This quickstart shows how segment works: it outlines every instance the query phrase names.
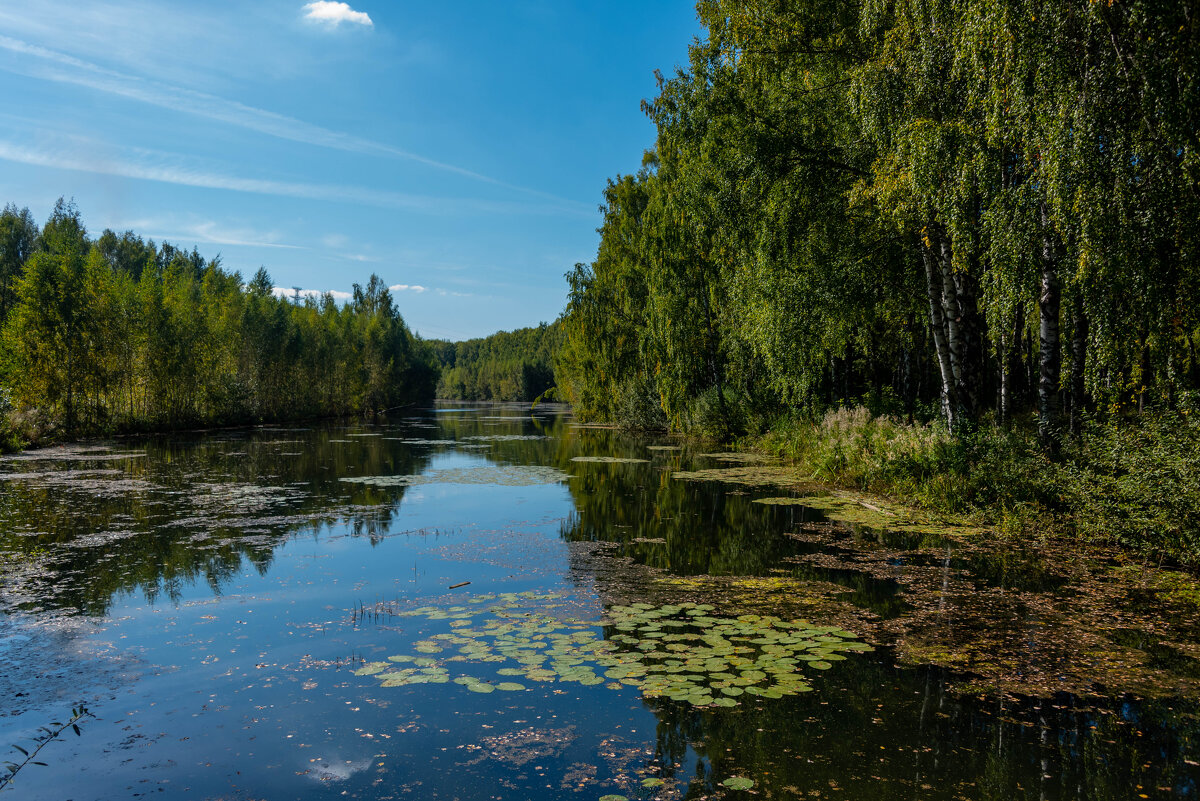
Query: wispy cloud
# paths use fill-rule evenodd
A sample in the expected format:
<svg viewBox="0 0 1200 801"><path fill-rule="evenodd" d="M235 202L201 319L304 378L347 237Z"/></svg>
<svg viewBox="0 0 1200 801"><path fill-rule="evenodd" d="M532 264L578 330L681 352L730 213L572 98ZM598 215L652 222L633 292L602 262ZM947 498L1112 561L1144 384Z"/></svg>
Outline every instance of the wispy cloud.
<svg viewBox="0 0 1200 801"><path fill-rule="evenodd" d="M429 288L419 285L397 284L388 287L390 291L394 292L405 291L409 291L420 294L426 292Z"/></svg>
<svg viewBox="0 0 1200 801"><path fill-rule="evenodd" d="M487 214L535 214L583 216L573 208L556 205L427 196L354 186L282 181L225 174L207 169L177 155L142 149L131 149L126 156L112 156L106 146L73 137L69 140L84 147L46 147L47 136L39 136L43 146L33 147L0 140L0 159L23 164L211 189L297 198L310 200L347 202L387 208L399 208L431 214L480 213Z"/></svg>
<svg viewBox="0 0 1200 801"><path fill-rule="evenodd" d="M308 249L303 246L281 243L276 235L243 228L229 228L216 221L205 221L181 224L161 221L142 220L128 226L139 231L146 231L145 235L159 240L190 241L223 245L296 250Z"/></svg>
<svg viewBox="0 0 1200 801"><path fill-rule="evenodd" d="M304 5L304 18L311 21L329 26L336 27L345 22L369 27L373 27L373 22L367 13L354 10L346 2L331 2L331 0L319 0Z"/></svg>
<svg viewBox="0 0 1200 801"><path fill-rule="evenodd" d="M336 131L288 116L205 93L160 83L125 74L53 50L0 34L0 48L24 57L12 64L0 64L0 68L20 75L80 86L152 105L225 123L281 139L348 152L407 160L476 181L589 209L588 204L569 201L539 190L513 185L465 168L428 158L391 145Z"/></svg>

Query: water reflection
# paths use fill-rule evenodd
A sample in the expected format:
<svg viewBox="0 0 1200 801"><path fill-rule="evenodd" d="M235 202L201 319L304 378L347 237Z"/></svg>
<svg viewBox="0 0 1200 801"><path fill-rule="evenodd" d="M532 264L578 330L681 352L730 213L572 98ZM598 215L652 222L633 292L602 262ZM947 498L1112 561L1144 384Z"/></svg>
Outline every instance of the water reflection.
<svg viewBox="0 0 1200 801"><path fill-rule="evenodd" d="M598 797L610 791L644 799L738 797L721 783L731 776L750 777L763 797L860 798L1118 799L1197 795L1200 646L1148 605L1109 580L1105 560L1070 561L1057 552L962 543L938 534L841 525L808 506L754 503L779 491L674 480L671 473L711 463L689 445L576 426L561 409L456 406L373 425L283 427L135 440L0 461L0 548L5 560L0 661L11 711L0 716L11 741L88 694L108 720L58 756L80 772L21 776L29 798L122 797L149 775L204 797L317 797L525 798ZM812 675L812 693L712 709L615 689L546 682L504 699L465 692L454 683L386 688L351 673L355 665L408 652L438 631L397 616L366 616L353 610L465 604L472 593L557 590L590 615L610 604L712 598L724 615L769 608L853 629L885 646ZM529 477L532 482L447 483L463 471ZM423 476L435 483L371 482L379 477ZM643 460L631 463L576 462L578 455ZM642 789L642 778L662 778L662 786Z"/></svg>

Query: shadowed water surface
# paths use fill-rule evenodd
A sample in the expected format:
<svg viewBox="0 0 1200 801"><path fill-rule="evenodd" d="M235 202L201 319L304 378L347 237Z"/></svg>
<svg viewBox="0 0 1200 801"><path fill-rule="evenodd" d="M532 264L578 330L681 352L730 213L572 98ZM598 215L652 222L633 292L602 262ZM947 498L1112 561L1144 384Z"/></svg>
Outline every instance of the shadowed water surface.
<svg viewBox="0 0 1200 801"><path fill-rule="evenodd" d="M1191 578L1130 563L1121 554L1059 546L999 547L991 534L920 525L874 505L800 488L773 466L668 441L576 426L563 409L458 405L376 424L279 427L49 449L0 460L0 746L27 744L38 728L82 701L99 716L82 733L42 751L48 767L26 767L12 783L13 798L102 799L153 796L205 799L551 799L568 798L1109 799L1193 797L1199 792L1200 648Z"/></svg>

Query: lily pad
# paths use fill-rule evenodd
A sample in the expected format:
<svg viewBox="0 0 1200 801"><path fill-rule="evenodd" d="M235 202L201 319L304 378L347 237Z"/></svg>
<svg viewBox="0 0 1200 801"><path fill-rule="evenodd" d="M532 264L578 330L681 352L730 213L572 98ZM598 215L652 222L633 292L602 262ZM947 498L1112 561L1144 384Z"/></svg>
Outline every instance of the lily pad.
<svg viewBox="0 0 1200 801"><path fill-rule="evenodd" d="M387 662L371 662L354 671L354 675L359 676L368 676L378 674L391 667Z"/></svg>
<svg viewBox="0 0 1200 801"><path fill-rule="evenodd" d="M698 706L734 707L744 695L773 700L813 689L802 679L803 665L825 671L847 656L840 652L871 650L850 632L831 626L818 626L804 620L786 620L767 615L712 616L713 607L688 602L658 606L642 602L626 606L612 605L602 620L563 619L552 614L555 595L526 592L486 597L500 603L475 611L474 625L430 635L412 645L418 652L442 657L397 655L386 662L364 664L361 675L375 675L398 662L410 662L414 667L379 676L385 686L448 683L450 679L444 665L449 662L509 662L495 673L549 684L558 681L590 686L606 683L610 689L635 688L648 697L664 697ZM460 624L473 615L468 606L426 607L398 614ZM526 685L513 681L491 684L465 675L453 680L475 692L526 689ZM457 650L442 656L448 646ZM612 634L604 639L604 626Z"/></svg>

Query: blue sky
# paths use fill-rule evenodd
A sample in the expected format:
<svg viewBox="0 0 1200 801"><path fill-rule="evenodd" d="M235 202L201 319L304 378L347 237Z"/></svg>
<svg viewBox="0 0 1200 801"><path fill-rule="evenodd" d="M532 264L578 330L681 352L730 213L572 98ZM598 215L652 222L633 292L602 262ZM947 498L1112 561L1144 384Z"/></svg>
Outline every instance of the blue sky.
<svg viewBox="0 0 1200 801"><path fill-rule="evenodd" d="M211 2L28 0L0 5L0 203L28 206L40 223L59 196L74 197L91 232L128 229L213 256L247 276L265 265L278 286L344 293L376 271L391 286L399 308L414 330L429 338L467 338L555 319L565 300L564 272L595 255L601 193L606 178L636 170L655 133L638 104L655 93L654 68L668 73L687 60L686 48L699 29L689 2L503 2L412 3L400 0Z"/></svg>

